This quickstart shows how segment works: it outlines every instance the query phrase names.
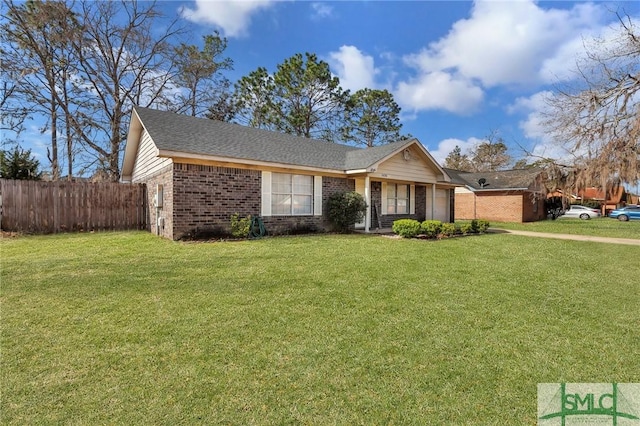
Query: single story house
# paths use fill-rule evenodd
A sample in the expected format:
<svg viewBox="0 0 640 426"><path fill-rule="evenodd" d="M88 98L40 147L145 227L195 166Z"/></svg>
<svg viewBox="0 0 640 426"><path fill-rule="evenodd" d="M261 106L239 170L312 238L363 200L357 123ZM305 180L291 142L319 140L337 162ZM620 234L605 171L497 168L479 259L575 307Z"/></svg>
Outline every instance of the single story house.
<svg viewBox="0 0 640 426"><path fill-rule="evenodd" d="M356 226L368 232L373 229L391 227L394 220L401 218L453 220L454 185L449 176L418 140L413 139L370 148L361 148L247 127L241 125L144 108L135 108L132 113L122 168L122 182L147 183L151 232L175 240L191 236L225 234L230 233L230 217L234 214L260 216L269 235L331 230L327 215L327 200L333 193L356 190L363 195L368 205L365 220Z"/></svg>
<svg viewBox="0 0 640 426"><path fill-rule="evenodd" d="M452 178L452 182L461 185L455 188L455 220L483 219L491 221L512 222L528 222L546 219L546 190L544 184L544 172L539 169L527 169L472 173L446 169L446 173Z"/></svg>

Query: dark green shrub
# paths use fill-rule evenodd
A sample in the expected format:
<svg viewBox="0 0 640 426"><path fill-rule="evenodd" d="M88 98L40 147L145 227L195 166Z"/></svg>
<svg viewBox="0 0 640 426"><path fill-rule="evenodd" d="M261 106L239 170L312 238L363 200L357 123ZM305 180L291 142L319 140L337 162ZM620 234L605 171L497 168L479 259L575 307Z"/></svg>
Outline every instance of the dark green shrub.
<svg viewBox="0 0 640 426"><path fill-rule="evenodd" d="M415 237L420 233L421 229L421 225L419 221L412 219L400 219L393 222L392 229L394 233L403 237L404 238L411 238Z"/></svg>
<svg viewBox="0 0 640 426"><path fill-rule="evenodd" d="M231 233L233 237L238 238L244 238L248 237L249 232L251 224L251 217L250 215L246 217L242 218L237 213L231 216Z"/></svg>
<svg viewBox="0 0 640 426"><path fill-rule="evenodd" d="M478 220L477 223L477 232L482 233L486 232L490 225L489 221L485 220Z"/></svg>
<svg viewBox="0 0 640 426"><path fill-rule="evenodd" d="M442 223L441 226L440 231L440 235L444 237L450 237L455 235L456 231L456 227L454 223Z"/></svg>
<svg viewBox="0 0 640 426"><path fill-rule="evenodd" d="M438 220L426 220L421 223L421 228L420 233L421 233L430 238L434 238L440 233L442 222Z"/></svg>
<svg viewBox="0 0 640 426"><path fill-rule="evenodd" d="M330 221L339 232L346 232L356 224L364 219L367 206L363 196L356 192L351 192L337 193L330 196L328 202L328 216Z"/></svg>

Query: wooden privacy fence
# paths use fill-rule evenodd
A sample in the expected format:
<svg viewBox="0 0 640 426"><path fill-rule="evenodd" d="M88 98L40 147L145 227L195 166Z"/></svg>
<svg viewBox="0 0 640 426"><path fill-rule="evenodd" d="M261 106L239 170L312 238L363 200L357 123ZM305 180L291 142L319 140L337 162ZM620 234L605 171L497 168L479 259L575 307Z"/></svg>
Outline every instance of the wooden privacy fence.
<svg viewBox="0 0 640 426"><path fill-rule="evenodd" d="M148 215L146 188L145 184L122 184L110 182L99 183L59 181L54 182L14 180L0 179L0 222L2 230L14 232L41 233L49 233L79 231L110 230L147 229Z"/></svg>

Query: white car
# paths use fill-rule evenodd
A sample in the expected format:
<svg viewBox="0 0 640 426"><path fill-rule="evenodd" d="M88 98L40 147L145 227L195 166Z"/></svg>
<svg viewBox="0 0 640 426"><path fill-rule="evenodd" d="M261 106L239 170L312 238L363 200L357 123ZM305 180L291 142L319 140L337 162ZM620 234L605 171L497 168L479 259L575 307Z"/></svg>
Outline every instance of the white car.
<svg viewBox="0 0 640 426"><path fill-rule="evenodd" d="M602 216L600 210L580 205L571 205L569 209L565 211L562 217L571 218L579 218L585 220Z"/></svg>

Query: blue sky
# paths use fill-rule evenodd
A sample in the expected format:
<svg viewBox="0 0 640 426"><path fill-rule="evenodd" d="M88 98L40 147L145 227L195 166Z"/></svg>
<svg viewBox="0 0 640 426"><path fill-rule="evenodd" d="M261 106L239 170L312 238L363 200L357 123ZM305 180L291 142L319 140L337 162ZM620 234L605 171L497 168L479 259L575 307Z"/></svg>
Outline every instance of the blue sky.
<svg viewBox="0 0 640 426"><path fill-rule="evenodd" d="M623 10L640 19L640 2L537 2L522 0L500 1L350 1L346 2L284 1L227 2L198 0L189 2L167 2L162 5L168 13L177 12L191 22L194 41L217 28L229 41L227 53L233 59L235 70L228 77L235 80L262 66L272 73L278 64L296 53L312 52L328 62L344 88L354 91L365 87L391 90L402 109L403 131L417 137L438 160L442 160L457 145L466 150L494 131L509 144L512 157L523 157L522 147L539 155L561 156L561 151L549 138L539 124L539 112L544 108L543 95L556 84L570 81L575 60L584 54L583 40L592 36L606 35L618 18L610 11Z"/></svg>
<svg viewBox="0 0 640 426"><path fill-rule="evenodd" d="M261 66L273 73L278 64L297 53L311 52L328 62L344 88L353 91L366 87L391 90L402 109L403 133L411 133L441 162L457 144L466 151L491 133L497 133L507 143L514 158L522 158L524 148L538 155L558 157L563 155L562 149L548 135L540 122L540 112L544 110L544 95L556 85L570 83L575 62L584 55L583 39L609 34L616 21L615 11L625 10L640 24L640 1L588 2L511 0L507 1L337 1L327 2L305 1L223 1L161 1L159 5L168 16L182 15L188 24L190 43L199 44L203 36L217 30L228 39L227 56L234 60L234 70L227 75L233 82Z"/></svg>

